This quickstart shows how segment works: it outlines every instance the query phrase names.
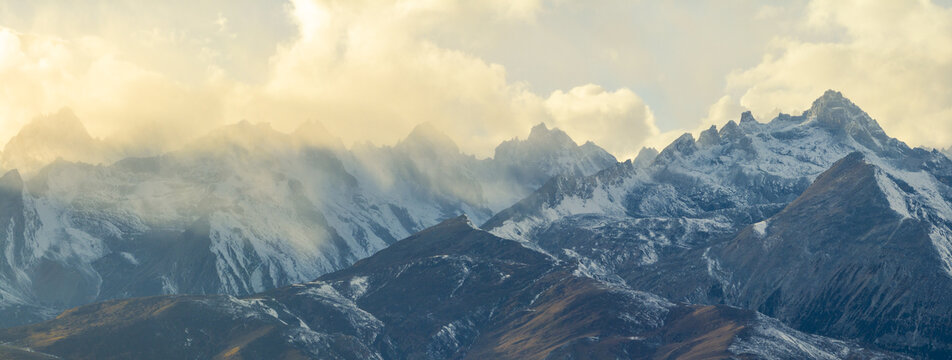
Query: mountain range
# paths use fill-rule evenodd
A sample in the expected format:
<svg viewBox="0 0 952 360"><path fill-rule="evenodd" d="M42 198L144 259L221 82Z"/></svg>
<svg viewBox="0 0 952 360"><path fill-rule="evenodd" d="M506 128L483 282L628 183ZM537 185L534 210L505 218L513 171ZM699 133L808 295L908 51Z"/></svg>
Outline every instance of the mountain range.
<svg viewBox="0 0 952 360"><path fill-rule="evenodd" d="M567 261L582 263L593 277L651 292L672 300L708 304L726 304L760 311L804 331L853 340L919 355L948 356L952 350L947 316L949 303L941 300L952 288L952 248L950 200L952 196L952 162L938 151L912 148L886 134L871 117L837 91L828 91L800 116L781 115L767 123L758 123L748 112L720 129L712 128L701 133L697 140L687 133L663 150L646 168L624 163L588 177L555 177L534 194L496 215L482 227L496 235L518 240Z"/></svg>
<svg viewBox="0 0 952 360"><path fill-rule="evenodd" d="M311 279L344 267L441 220L465 213L480 221L529 193L557 173L584 176L616 163L614 157L591 143L579 146L562 131L538 125L525 140L515 139L501 144L495 158L479 159L462 153L450 139L425 123L392 148L361 145L346 149L317 123L308 123L289 135L265 125L244 122L218 129L175 152L149 157L127 157L109 164L92 164L60 158L32 173L10 170L0 180L0 191L4 199L0 219L8 227L0 242L4 255L0 261L0 325L13 325L50 318L66 308L106 299L181 293L246 295ZM15 154L46 154L44 144L55 143L65 134L51 123L59 120L81 135L87 132L68 110L29 125L5 147L3 155L12 164L28 162ZM85 134L80 141L101 144Z"/></svg>
<svg viewBox="0 0 952 360"><path fill-rule="evenodd" d="M952 161L940 151L912 148L886 134L876 121L837 91L827 91L800 115L782 114L763 124L748 112L720 127L682 136L660 151L645 148L636 159L620 163L592 142L579 146L562 131L536 125L526 139L500 143L493 158L479 159L462 153L450 139L424 123L393 147L362 145L346 148L313 122L288 135L262 125L243 123L223 128L178 151L154 157L122 159L104 166L58 160L25 179L15 169L0 178L0 220L9 225L0 243L0 314L6 326L47 321L0 331L0 350L26 357L113 358L511 358L567 359L592 358L788 359L793 358L946 358L952 356L952 304L946 300L952 291Z"/></svg>
<svg viewBox="0 0 952 360"><path fill-rule="evenodd" d="M262 358L334 358L338 359L447 358L573 359L578 358L719 358L728 356L746 358L892 358L897 356L868 350L856 344L801 333L752 311L722 306L676 304L652 294L608 286L581 273L577 264L567 263L477 229L464 215L444 222L398 242L344 270L310 281L243 298L220 295L177 295L110 301L69 310L50 322L0 331L0 339L14 350L29 348L34 356L54 355L80 359L131 358L149 359Z"/></svg>

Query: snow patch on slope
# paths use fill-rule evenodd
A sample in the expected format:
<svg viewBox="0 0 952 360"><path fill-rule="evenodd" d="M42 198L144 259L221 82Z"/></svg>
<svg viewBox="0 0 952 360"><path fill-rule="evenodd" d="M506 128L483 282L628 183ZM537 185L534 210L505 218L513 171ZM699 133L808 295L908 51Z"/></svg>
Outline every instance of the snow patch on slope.
<svg viewBox="0 0 952 360"><path fill-rule="evenodd" d="M132 254L128 252L120 252L119 254L128 262L133 265L137 266L140 264L137 258Z"/></svg>
<svg viewBox="0 0 952 360"><path fill-rule="evenodd" d="M886 174L881 170L877 169L875 176L878 184L885 196L890 208L898 214L904 219L912 218L912 215L909 213L905 198L902 191L895 182L888 178Z"/></svg>
<svg viewBox="0 0 952 360"><path fill-rule="evenodd" d="M756 223L752 226L753 230L761 236L765 236L766 235L766 231L769 224L769 220L764 220Z"/></svg>
<svg viewBox="0 0 952 360"><path fill-rule="evenodd" d="M347 317L349 322L360 328L367 328L378 329L383 327L383 323L370 313L358 307L354 301L342 295L330 285L322 282L310 282L300 295L309 297L327 304L331 305Z"/></svg>
<svg viewBox="0 0 952 360"><path fill-rule="evenodd" d="M565 217L575 215L595 213L595 214L623 216L626 210L621 202L625 195L626 191L630 185L624 184L612 186L604 184L596 184L590 196L584 197L576 195L565 196L556 205L544 204L538 216L532 216L516 221L511 219L505 220L501 226L489 230L492 234L504 238L522 242L530 242L532 232Z"/></svg>
<svg viewBox="0 0 952 360"><path fill-rule="evenodd" d="M847 358L854 352L864 350L860 348L852 348L845 342L803 333L788 327L777 320L757 313L756 325L749 328L750 333L735 340L728 349L731 353L739 355L753 355L766 360L777 360L807 358L812 359L835 360Z"/></svg>
<svg viewBox="0 0 952 360"><path fill-rule="evenodd" d="M929 235L947 274L952 278L952 231L945 227L933 227Z"/></svg>
<svg viewBox="0 0 952 360"><path fill-rule="evenodd" d="M952 207L948 198L944 196L949 190L939 188L945 186L939 183L933 175L925 171L907 171L895 168L881 159L873 157L867 160L882 169L876 173L879 184L886 196L891 208L905 218L913 218L921 220L931 226L929 235L937 255L947 274L952 277L952 227ZM907 188L905 192L900 186L899 180ZM882 173L889 174L892 178L886 176Z"/></svg>

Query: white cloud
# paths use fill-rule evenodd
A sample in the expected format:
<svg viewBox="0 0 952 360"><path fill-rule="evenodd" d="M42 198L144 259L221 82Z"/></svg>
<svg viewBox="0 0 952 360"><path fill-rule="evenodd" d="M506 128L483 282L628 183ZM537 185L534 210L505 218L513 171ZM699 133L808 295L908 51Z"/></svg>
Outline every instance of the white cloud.
<svg viewBox="0 0 952 360"><path fill-rule="evenodd" d="M622 156L634 150L646 136L657 132L651 112L638 95L624 88L610 92L592 84L543 97L531 91L527 83L509 81L505 67L470 53L439 45L429 39L429 34L471 31L477 22L482 28L513 22L533 22L543 7L541 0L494 1L430 0L371 1L293 0L282 7L284 19L296 31L283 40L273 42L262 63L241 60L251 47L261 48L260 36L244 31L257 17L204 5L180 20L182 25L152 17L136 20L133 8L112 7L100 14L69 18L70 8L42 2L36 5L34 27L24 34L4 27L0 35L0 79L5 97L0 100L0 140L5 140L31 118L69 107L87 124L92 135L129 143L145 144L145 150L173 147L220 124L239 121L268 122L279 130L290 131L306 120L318 120L347 143L369 141L379 144L393 144L421 122L432 122L460 143L461 150L487 157L500 141L524 135L530 127L542 121L561 127L581 141L592 139ZM146 12L161 14L169 10L152 4ZM246 1L233 7L248 7Z"/></svg>
<svg viewBox="0 0 952 360"><path fill-rule="evenodd" d="M4 61L0 67L0 116L3 120L1 131L5 140L16 133L19 128L34 117L54 113L64 107L70 107L81 117L91 132L100 136L115 136L129 142L135 141L144 149L176 144L183 134L204 130L218 124L207 119L218 119L218 97L208 89L185 86L169 79L164 75L144 69L119 57L116 50L111 48L100 39L88 37L73 41L50 36L19 33L7 28L0 28L0 47Z"/></svg>
<svg viewBox="0 0 952 360"><path fill-rule="evenodd" d="M594 85L581 86L566 93L559 91L544 99L529 90L526 84L508 81L504 66L488 62L472 54L439 46L422 36L438 24L441 31L451 26L454 19L481 14L488 17L487 24L497 21L530 21L539 1L478 3L482 8L469 2L435 1L380 2L357 8L351 3L297 0L289 10L300 32L294 41L281 46L271 60L272 74L264 89L263 97L236 111L254 114L264 107L273 109L270 113L281 114L281 109L290 109L283 122L294 125L305 118L318 118L333 132L348 142L368 140L380 144L392 143L409 132L416 124L426 121L433 123L456 140L463 151L489 157L494 146L506 139L522 135L537 122L552 122L580 140L592 139L620 155L636 145L655 129L650 111L637 95L626 89L609 93ZM611 131L613 126L636 126L627 131Z"/></svg>
<svg viewBox="0 0 952 360"><path fill-rule="evenodd" d="M887 133L911 144L943 147L952 144L952 81L952 29L952 9L942 7L927 1L893 1L881 2L816 0L810 4L808 13L801 23L804 35L775 39L759 65L728 75L728 91L742 94L740 104L750 108L759 119L770 119L779 111L794 113L803 110L826 89L840 90L879 121Z"/></svg>
<svg viewBox="0 0 952 360"><path fill-rule="evenodd" d="M659 134L652 112L642 99L628 89L621 89L610 92L597 85L589 84L573 88L569 92L555 91L545 101L546 108L553 119L553 124L575 137L576 141L591 140L622 159L633 158L647 139Z"/></svg>
<svg viewBox="0 0 952 360"><path fill-rule="evenodd" d="M0 142L31 118L70 106L95 136L134 141L146 139L163 144L187 139L217 125L243 120L272 123L276 129L288 131L304 121L316 119L347 142L394 143L418 123L431 121L458 141L462 150L486 157L501 140L524 135L531 126L542 121L563 128L578 141L593 140L621 158L631 156L643 143L658 146L685 127L720 125L749 107L762 122L779 111L798 112L828 88L839 89L878 119L890 134L914 144L941 146L952 144L952 83L952 30L950 10L925 1L873 3L846 1L813 1L809 5L755 6L747 0L734 4L747 12L722 9L612 2L593 8L569 2L428 0L361 1L295 0L286 4L245 0L204 2L178 18L176 8L186 4L149 3L144 10L127 4L103 7L102 12L82 13L76 5L40 0L0 9ZM711 33L698 34L682 23L674 40L659 43L640 28L631 28L628 16L640 9L668 15L645 26L658 27L676 19L703 20L698 26L712 28ZM498 60L517 69L530 80L561 79L544 85L516 80ZM727 65L750 64L727 75L725 94L715 94ZM739 14L721 30L708 12ZM766 54L758 60L762 39L771 38ZM759 29L756 36L735 33L747 28ZM701 103L719 99L705 111Z"/></svg>
<svg viewBox="0 0 952 360"><path fill-rule="evenodd" d="M724 95L714 104L709 108L707 117L703 119L697 131L705 130L712 125L715 125L719 127L731 120L739 121L740 114L748 109L742 105L730 95Z"/></svg>

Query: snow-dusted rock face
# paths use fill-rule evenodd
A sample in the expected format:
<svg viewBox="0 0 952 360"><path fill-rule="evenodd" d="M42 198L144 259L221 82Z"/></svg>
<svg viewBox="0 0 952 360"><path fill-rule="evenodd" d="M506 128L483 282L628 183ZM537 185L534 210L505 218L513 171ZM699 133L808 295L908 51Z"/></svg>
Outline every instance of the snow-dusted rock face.
<svg viewBox="0 0 952 360"><path fill-rule="evenodd" d="M49 317L66 308L103 299L177 293L245 295L314 278L342 268L440 220L465 213L482 223L493 213L490 200L511 203L530 192L531 183L541 184L552 173L590 174L597 171L591 145L581 147L564 137L555 146L541 141L546 150L532 150L538 136L518 144L534 155L518 160L480 160L460 152L452 140L424 125L394 147L358 146L348 151L316 123L306 124L292 134L279 133L268 126L242 123L219 129L180 150L156 157L126 158L107 166L57 161L24 180L15 170L4 176L3 231L0 241L0 327ZM608 155L600 164L610 166L615 160Z"/></svg>
<svg viewBox="0 0 952 360"><path fill-rule="evenodd" d="M690 133L681 136L657 155L646 154L646 158L653 158L647 167L624 163L589 177L570 176L553 180L552 186L546 186L522 202L494 216L484 227L498 234L512 238L529 239L532 232L567 216L591 213L627 216L633 218L656 217L716 218L727 221L743 221L766 218L799 195L815 177L839 159L852 152L859 151L895 161L908 157L932 156L912 149L896 139L887 137L873 119L838 92L828 91L800 116L781 115L768 123L758 123L746 112L740 122L730 121L719 130L713 128L703 131L696 141Z"/></svg>
<svg viewBox="0 0 952 360"><path fill-rule="evenodd" d="M914 172L892 168L868 159L862 153L852 153L822 174L801 196L782 211L768 220L761 230L752 225L730 241L713 247L707 255L710 262L718 264L713 287L724 293L725 302L761 311L801 330L844 338L859 339L885 347L933 358L946 358L952 354L952 304L947 300L952 291L949 250L952 231L952 213L949 206L952 191L924 170Z"/></svg>
<svg viewBox="0 0 952 360"><path fill-rule="evenodd" d="M719 130L713 127L702 132L696 141L690 133L680 137L662 151L647 165L622 163L589 177L569 176L554 178L529 197L496 215L482 226L499 236L526 241L547 242L542 247L556 254L568 247L584 257L604 258L603 265L616 268L651 263L664 251L697 248L717 239L726 239L745 226L763 220L779 211L803 192L818 175L849 153L858 151L895 167L913 171L942 156L937 153L910 148L903 143L886 135L873 119L838 92L828 91L800 116L781 115L768 123L758 123L746 112L739 122L731 121ZM606 250L606 246L590 247L593 238L604 246L616 240L625 243L638 242L638 246ZM571 236L560 237L566 228L578 230ZM635 236L625 228L634 228L643 234ZM647 226L633 226L636 222Z"/></svg>
<svg viewBox="0 0 952 360"><path fill-rule="evenodd" d="M481 171L487 182L502 189L495 192L502 194L523 194L515 199L507 197L489 199L490 206L495 212L510 206L517 200L530 194L555 175L578 176L592 175L617 163L616 158L590 141L579 146L565 133L558 129L549 129L542 123L532 128L526 140L515 139L503 142L496 148L493 159L485 163ZM512 187L506 190L502 187Z"/></svg>
<svg viewBox="0 0 952 360"><path fill-rule="evenodd" d="M759 310L801 330L833 336L858 339L917 354L941 356L949 350L948 306L940 304L952 293L950 269L952 162L939 152L914 149L886 135L873 119L837 92L828 91L800 116L781 115L768 123L758 123L746 112L739 121L701 132L697 140L687 133L666 148L646 167L624 163L589 177L556 177L531 196L495 216L482 227L498 235L523 241L561 258L584 264L591 276L679 300L700 303L726 303ZM856 199L853 205L838 204L835 196L793 221L788 214L821 174L842 159L860 159L870 166L869 176L844 180L864 184L868 188L851 190ZM919 284L920 290L905 289L908 284ZM849 217L868 211L869 217Z"/></svg>
<svg viewBox="0 0 952 360"><path fill-rule="evenodd" d="M243 298L217 295L197 296L164 296L112 301L81 307L42 324L0 331L0 343L66 358L105 358L132 357L142 359L238 357L244 358L479 359L671 358L687 356L698 358L758 358L887 359L903 357L869 350L855 344L802 333L756 312L723 306L692 306L672 303L654 295L604 283L581 275L577 265L566 263L477 229L463 216L442 223L403 240L346 269L303 284L298 284Z"/></svg>

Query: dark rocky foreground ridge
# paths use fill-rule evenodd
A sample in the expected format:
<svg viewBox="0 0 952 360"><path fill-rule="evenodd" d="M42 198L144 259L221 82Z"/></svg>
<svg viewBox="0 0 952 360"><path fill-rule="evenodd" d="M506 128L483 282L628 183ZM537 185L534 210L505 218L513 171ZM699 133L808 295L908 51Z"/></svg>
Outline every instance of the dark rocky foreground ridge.
<svg viewBox="0 0 952 360"><path fill-rule="evenodd" d="M330 358L349 359L447 359L451 358L548 359L623 358L663 359L780 358L896 358L900 356L871 351L855 344L797 332L757 312L719 305L690 305L673 303L653 295L603 283L579 274L577 264L564 262L475 228L465 216L446 221L401 241L346 269L323 276L316 281L286 287L243 298L220 295L174 295L108 301L72 309L47 322L0 331L0 340L11 358L51 355L74 359L140 358L145 359L267 358L272 359Z"/></svg>

